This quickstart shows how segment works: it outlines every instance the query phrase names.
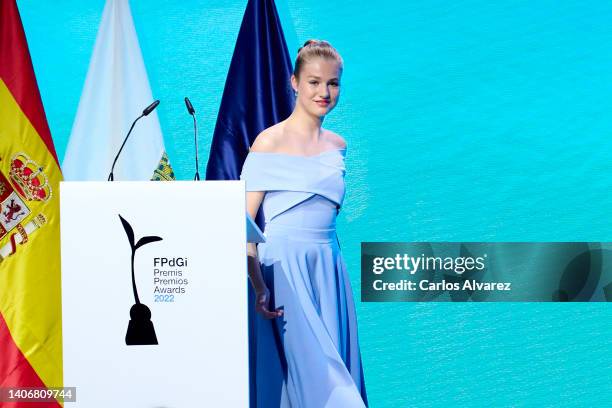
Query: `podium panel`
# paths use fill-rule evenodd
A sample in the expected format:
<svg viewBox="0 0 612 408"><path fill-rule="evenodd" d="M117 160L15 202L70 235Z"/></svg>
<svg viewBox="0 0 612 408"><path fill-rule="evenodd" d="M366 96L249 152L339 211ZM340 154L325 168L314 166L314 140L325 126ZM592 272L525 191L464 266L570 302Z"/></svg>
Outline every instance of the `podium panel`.
<svg viewBox="0 0 612 408"><path fill-rule="evenodd" d="M76 388L76 407L167 407L221 406L248 407L247 271L246 266L245 187L242 181L210 182L64 182L60 185L64 385Z"/></svg>

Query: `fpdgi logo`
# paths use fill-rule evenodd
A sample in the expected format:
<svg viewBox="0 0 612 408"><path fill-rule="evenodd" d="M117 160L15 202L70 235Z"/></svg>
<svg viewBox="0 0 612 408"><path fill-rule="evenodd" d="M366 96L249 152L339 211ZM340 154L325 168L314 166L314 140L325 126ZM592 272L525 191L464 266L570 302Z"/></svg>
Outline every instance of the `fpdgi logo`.
<svg viewBox="0 0 612 408"><path fill-rule="evenodd" d="M131 270L132 284L135 303L130 310L130 319L125 339L127 345L157 345L158 343L153 324L151 320L151 312L149 308L140 302L138 295L135 278L135 273L134 262L136 250L146 244L162 240L162 238L157 236L148 236L142 237L136 244L132 227L124 218L119 215L120 219L129 241L131 248Z"/></svg>

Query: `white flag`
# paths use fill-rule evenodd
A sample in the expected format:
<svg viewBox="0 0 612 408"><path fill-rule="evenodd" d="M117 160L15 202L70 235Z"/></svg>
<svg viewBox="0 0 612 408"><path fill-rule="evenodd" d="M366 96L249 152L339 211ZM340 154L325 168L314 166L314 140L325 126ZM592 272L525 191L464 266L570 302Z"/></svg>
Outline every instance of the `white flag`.
<svg viewBox="0 0 612 408"><path fill-rule="evenodd" d="M103 13L87 75L62 167L64 180L106 180L115 157L132 123L154 99L150 87L131 13L128 0L107 0ZM169 167L157 114L153 112L138 121L117 162L114 172L114 180L130 180L173 179L174 175Z"/></svg>

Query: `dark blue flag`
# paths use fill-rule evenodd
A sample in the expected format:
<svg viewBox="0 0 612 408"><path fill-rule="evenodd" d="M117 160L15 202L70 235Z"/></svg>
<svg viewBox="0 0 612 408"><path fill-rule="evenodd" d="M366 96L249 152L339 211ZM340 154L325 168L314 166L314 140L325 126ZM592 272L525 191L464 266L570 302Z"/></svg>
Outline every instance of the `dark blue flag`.
<svg viewBox="0 0 612 408"><path fill-rule="evenodd" d="M273 0L249 0L241 25L225 86L214 132L206 173L206 180L237 180L251 145L261 131L287 118L293 110L294 98L290 83L292 68L291 61L275 5ZM248 283L249 346L250 408L266 408L266 406L280 405L278 390L261 390L258 396L255 376L257 345L257 318L254 308L255 296L252 286ZM262 344L279 339L262 339ZM280 384L282 377L274 380ZM257 223L262 226L261 220Z"/></svg>
<svg viewBox="0 0 612 408"><path fill-rule="evenodd" d="M237 180L250 146L261 131L287 118L293 110L294 102L293 92L290 85L292 65L277 11L273 0L249 0L240 29L228 74L213 136L206 172L206 180Z"/></svg>

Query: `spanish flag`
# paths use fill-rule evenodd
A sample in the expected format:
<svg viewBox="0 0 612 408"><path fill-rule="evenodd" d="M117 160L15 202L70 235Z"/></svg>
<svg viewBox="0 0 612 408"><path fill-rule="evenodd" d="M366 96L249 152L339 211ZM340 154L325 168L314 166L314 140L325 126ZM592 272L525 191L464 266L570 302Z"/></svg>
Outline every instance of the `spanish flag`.
<svg viewBox="0 0 612 408"><path fill-rule="evenodd" d="M15 0L0 0L0 388L15 387L62 387L61 287L60 278L59 183L62 176L38 89L25 35ZM0 403L1 406L33 406L27 403ZM59 407L59 402L41 403L35 406Z"/></svg>

